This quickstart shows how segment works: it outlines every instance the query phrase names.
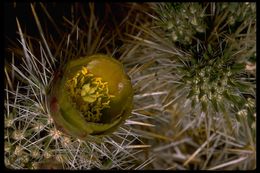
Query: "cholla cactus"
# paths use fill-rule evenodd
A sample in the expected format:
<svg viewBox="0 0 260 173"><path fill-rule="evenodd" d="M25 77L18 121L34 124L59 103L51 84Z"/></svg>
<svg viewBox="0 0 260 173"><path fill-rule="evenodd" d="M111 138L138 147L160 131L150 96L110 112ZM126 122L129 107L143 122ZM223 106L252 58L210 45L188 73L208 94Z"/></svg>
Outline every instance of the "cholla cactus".
<svg viewBox="0 0 260 173"><path fill-rule="evenodd" d="M235 27L236 24L241 23L249 24L250 20L249 19L255 20L256 14L256 8L255 3L251 3L247 2L243 3L236 3L233 2L229 3L219 3L215 4L218 11L215 11L214 9L214 14L215 13L221 16L221 15L225 17L226 18L223 18L221 22L224 22L225 19L229 19L226 21L226 25L233 26Z"/></svg>
<svg viewBox="0 0 260 173"><path fill-rule="evenodd" d="M164 37L166 36L167 37L174 42L178 42L180 44L191 44L195 36L201 33L205 33L207 28L206 27L206 23L205 19L206 15L206 11L205 13L206 8L201 5L203 4L197 3L157 3L159 4L154 4L154 9L156 13L156 24L162 27L164 31ZM176 14L174 15L171 14Z"/></svg>
<svg viewBox="0 0 260 173"><path fill-rule="evenodd" d="M175 3L169 4L157 3L148 5L155 11L148 10L149 15L155 21L144 23L141 27L137 26L141 31L137 34L128 36L135 40L134 44L140 45L133 56L151 56L156 62L159 67L168 61L167 72L168 86L171 82L171 93L165 99L171 98L172 100L158 116L165 117L165 125L161 124L158 128L166 130L161 134L169 134L168 139L169 143L162 142L154 147L153 153L164 151L171 154L158 154L157 162L153 163L154 168L163 168L174 169L255 169L255 132L254 125L255 106L248 107L249 103L255 103L255 72L249 69L255 63L256 43L255 3ZM204 28L202 33L197 30L192 19L194 11L203 15L196 15L196 27ZM191 41L180 36L182 32L189 37ZM180 20L177 25L178 18L185 18L186 15L190 20ZM229 15L233 16L234 21L230 22ZM244 155L243 151L248 151L249 155ZM183 25L183 29L175 29ZM169 111L173 114L164 114ZM177 164L170 165L173 161ZM174 31L174 38L171 36ZM235 14L235 10L239 12Z"/></svg>
<svg viewBox="0 0 260 173"><path fill-rule="evenodd" d="M108 36L100 29L95 15L94 4L89 4L90 13L85 22L84 28L80 28L77 22L65 20L70 32L64 32L64 36L60 41L52 41L49 36L44 33L34 5L31 5L32 13L35 19L42 41L36 41L23 32L18 19L17 24L22 48L12 49L12 63L5 65L6 81L5 120L5 166L12 169L95 169L139 169L147 164L139 164L136 155L149 146L142 143L136 133L131 130L131 125L145 125L134 120L138 115L131 115L132 107L133 92L130 79L124 71L125 69L121 62L112 58L116 51L116 45L111 44L118 33L110 32ZM18 67L13 58L21 56L22 62ZM54 22L43 4L40 4L50 19ZM130 115L132 120L125 120ZM85 118L81 117L79 113L84 114ZM70 6L75 10L77 6ZM59 28L59 33L63 33Z"/></svg>
<svg viewBox="0 0 260 173"><path fill-rule="evenodd" d="M60 35L65 35L58 43L42 31L41 23L37 16L34 6L32 4L32 11L39 29L42 41L37 42L23 33L17 19L19 35L23 48L23 52L13 48L11 67L5 66L6 79L5 124L5 165L10 168L20 168L113 169L171 169L175 170L202 169L209 170L256 169L256 124L255 99L256 21L255 3L148 3L140 4L132 3L126 17L115 29L115 32L109 32L105 36L96 19L93 4L90 4L90 18L86 17L83 9L78 11L73 7L73 15L80 11L85 21L83 27L73 17L71 21L65 18L65 23L69 25L69 32L64 33L58 29ZM118 81L108 80L105 75L110 75L106 70L110 63L106 63L107 67L98 68L91 70L90 62L99 58L118 62L111 57L118 57L122 76ZM118 101L110 82L116 85L121 79L127 83L128 88L121 98L126 102L115 105L109 104ZM75 120L68 112L76 110L86 116L84 118L77 116ZM15 56L22 56L22 67L17 67L14 62ZM41 5L48 17L54 22L43 5ZM136 148L147 148L146 152L142 152ZM132 101L133 93L133 110L129 105ZM124 124L118 121L123 120L128 116ZM116 113L111 116L110 108ZM120 46L116 46L118 42L117 36L120 40ZM93 124L85 128L84 124ZM131 86L127 74L131 79Z"/></svg>

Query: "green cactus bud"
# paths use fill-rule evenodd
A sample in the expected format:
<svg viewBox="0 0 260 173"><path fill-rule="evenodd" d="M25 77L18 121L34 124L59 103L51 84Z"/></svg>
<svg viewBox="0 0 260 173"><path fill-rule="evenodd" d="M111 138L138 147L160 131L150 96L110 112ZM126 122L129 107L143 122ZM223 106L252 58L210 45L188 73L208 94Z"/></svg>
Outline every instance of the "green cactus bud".
<svg viewBox="0 0 260 173"><path fill-rule="evenodd" d="M88 57L80 58L76 60L71 60L63 70L60 75L55 78L50 95L50 109L51 115L58 130L77 138L84 139L89 135L104 135L112 132L131 114L133 95L133 91L130 79L124 71L122 64L113 58L105 55L98 54Z"/></svg>

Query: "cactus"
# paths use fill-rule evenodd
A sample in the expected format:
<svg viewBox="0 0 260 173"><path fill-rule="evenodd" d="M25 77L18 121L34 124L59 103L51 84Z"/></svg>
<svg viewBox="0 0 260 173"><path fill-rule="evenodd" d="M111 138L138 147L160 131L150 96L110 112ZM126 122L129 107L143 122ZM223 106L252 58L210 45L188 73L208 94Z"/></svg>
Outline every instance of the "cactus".
<svg viewBox="0 0 260 173"><path fill-rule="evenodd" d="M138 159L136 155L149 146L142 143L137 134L131 130L133 125L142 125L142 123L134 120L137 116L131 115L133 94L131 80L126 74L124 65L113 56L117 49L110 44L118 33L104 34L99 26L95 15L94 4L89 4L90 15L82 29L78 24L66 20L70 25L61 40L52 41L47 33L43 32L42 24L36 10L39 5L45 10L44 4L31 4L32 13L35 19L42 41L38 41L24 33L18 18L17 23L22 50L19 45L17 49L11 48L12 60L5 67L6 78L5 121L5 167L13 169L123 169L138 168ZM22 61L21 65L17 64L14 59L20 56ZM71 8L77 8L73 4ZM128 117L134 119L128 121ZM102 42L103 38L107 42Z"/></svg>
<svg viewBox="0 0 260 173"><path fill-rule="evenodd" d="M163 65L168 61L167 69L163 76L158 74L158 78L167 78L168 80L165 85L171 91L164 100L170 99L171 101L168 107L162 107L162 111L158 116L166 123L158 124L161 134L168 134L166 142L157 136L159 141L155 144L151 140L152 147L158 161L152 163L154 169L208 169L212 170L219 169L255 169L255 105L256 82L255 77L256 43L256 18L255 3L148 3L148 8L144 13L151 17L152 22L134 24L139 30L138 34L129 35L129 42L140 45L132 56L146 57L150 55L159 68L154 67L154 73L159 74L162 70ZM243 151L248 151L248 155L244 156ZM166 154L156 154L162 151Z"/></svg>
<svg viewBox="0 0 260 173"><path fill-rule="evenodd" d="M102 20L96 14L92 2L87 11L77 4L71 5L72 10L71 20L65 18L65 28L58 28L43 4L40 5L54 25L61 38L53 41L52 33L43 32L42 22L35 7L39 4L30 5L41 37L40 41L26 34L20 25L18 17L17 23L21 47L11 49L11 58L5 67L6 80L4 146L6 167L14 169L28 168L35 169L159 169L182 170L247 170L256 168L256 68L256 3L221 3L193 3L128 3L121 6L127 14L118 24L112 14L112 22L101 27ZM115 79L110 77L112 63L113 69L119 71ZM121 93L114 92L121 82L125 84ZM111 27L111 23L116 23L113 30L104 32L104 28ZM17 65L16 58L21 57L21 66ZM77 18L77 14L83 18L83 23ZM93 68L99 63L101 68Z"/></svg>
<svg viewBox="0 0 260 173"><path fill-rule="evenodd" d="M206 8L201 5L203 4L195 3L159 3L154 5L154 9L157 14L156 16L157 18L156 25L160 26L164 30L165 34L168 38L174 42L178 42L180 44L191 44L194 36L199 34L201 33L205 33L206 29L205 12ZM172 15L172 14L176 14L177 15Z"/></svg>

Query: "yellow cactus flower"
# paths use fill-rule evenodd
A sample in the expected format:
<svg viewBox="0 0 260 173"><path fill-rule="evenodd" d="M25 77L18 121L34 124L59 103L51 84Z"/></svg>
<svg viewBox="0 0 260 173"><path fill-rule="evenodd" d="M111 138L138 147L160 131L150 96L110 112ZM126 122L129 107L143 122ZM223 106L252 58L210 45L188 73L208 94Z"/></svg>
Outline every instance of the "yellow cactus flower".
<svg viewBox="0 0 260 173"><path fill-rule="evenodd" d="M88 57L80 58L76 60L71 60L63 70L62 77L59 77L54 81L52 90L50 94L50 107L51 115L53 118L57 128L65 133L84 140L89 135L104 135L112 132L131 114L133 95L133 91L130 79L124 71L122 64L113 58L105 55L98 54Z"/></svg>

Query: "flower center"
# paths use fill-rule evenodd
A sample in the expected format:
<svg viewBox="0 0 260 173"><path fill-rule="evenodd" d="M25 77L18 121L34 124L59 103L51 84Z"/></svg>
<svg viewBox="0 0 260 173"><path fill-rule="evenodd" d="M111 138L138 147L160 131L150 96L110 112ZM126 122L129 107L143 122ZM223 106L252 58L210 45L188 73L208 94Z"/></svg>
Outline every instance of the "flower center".
<svg viewBox="0 0 260 173"><path fill-rule="evenodd" d="M108 86L107 82L102 81L102 78L94 76L87 68L83 66L82 69L77 72L75 76L70 79L66 81L66 90L68 91L70 99L72 106L80 111L86 120L86 121L91 122L99 122L101 118L102 114L102 110L106 108L110 108L109 103L110 105L110 98L114 96L109 94Z"/></svg>

